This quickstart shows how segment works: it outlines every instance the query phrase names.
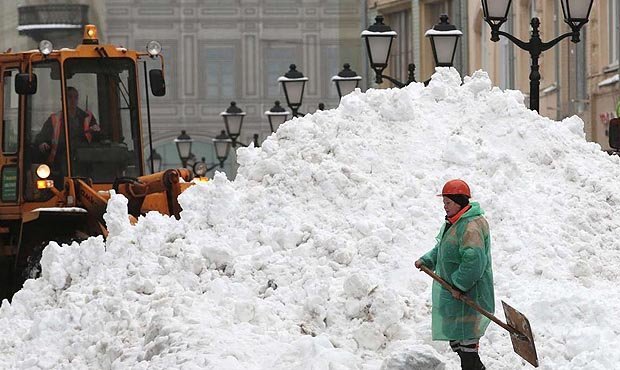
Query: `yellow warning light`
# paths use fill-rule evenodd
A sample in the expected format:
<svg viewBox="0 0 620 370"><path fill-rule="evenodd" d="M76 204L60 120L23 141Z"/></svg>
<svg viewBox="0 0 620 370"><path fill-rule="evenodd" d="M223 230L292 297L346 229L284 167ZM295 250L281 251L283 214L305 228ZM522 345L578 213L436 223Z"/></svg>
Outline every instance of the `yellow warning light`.
<svg viewBox="0 0 620 370"><path fill-rule="evenodd" d="M83 44L98 44L98 40L97 29L95 25L90 24L86 25L85 24L83 40Z"/></svg>
<svg viewBox="0 0 620 370"><path fill-rule="evenodd" d="M37 185L37 189L45 189L52 188L54 185L54 181L52 180L38 180L36 181Z"/></svg>

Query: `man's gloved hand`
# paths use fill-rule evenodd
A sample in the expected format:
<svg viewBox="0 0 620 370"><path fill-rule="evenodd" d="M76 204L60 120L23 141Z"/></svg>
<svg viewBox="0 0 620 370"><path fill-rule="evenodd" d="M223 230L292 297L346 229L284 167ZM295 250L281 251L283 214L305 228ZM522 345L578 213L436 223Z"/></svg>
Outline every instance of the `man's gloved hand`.
<svg viewBox="0 0 620 370"><path fill-rule="evenodd" d="M46 152L50 149L50 145L48 143L44 142L40 144L39 147L38 147L41 152Z"/></svg>

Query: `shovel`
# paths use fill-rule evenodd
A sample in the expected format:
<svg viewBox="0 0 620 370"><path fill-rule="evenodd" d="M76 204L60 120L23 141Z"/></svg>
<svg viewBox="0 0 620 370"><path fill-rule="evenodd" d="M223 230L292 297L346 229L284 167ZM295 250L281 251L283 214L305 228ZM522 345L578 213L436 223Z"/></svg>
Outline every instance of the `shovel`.
<svg viewBox="0 0 620 370"><path fill-rule="evenodd" d="M529 321L524 315L503 301L502 302L507 323L502 322L492 314L481 307L470 298L463 294L460 299L465 303L509 332L515 353L520 356L535 367L539 366L536 350ZM423 264L420 269L442 285L446 289L451 293L455 293L460 292L453 287Z"/></svg>

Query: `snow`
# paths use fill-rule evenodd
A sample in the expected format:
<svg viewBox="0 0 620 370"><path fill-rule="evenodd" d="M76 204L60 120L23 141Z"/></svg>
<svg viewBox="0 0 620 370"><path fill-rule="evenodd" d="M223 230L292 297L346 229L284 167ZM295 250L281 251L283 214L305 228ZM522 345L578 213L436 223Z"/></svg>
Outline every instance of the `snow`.
<svg viewBox="0 0 620 370"><path fill-rule="evenodd" d="M133 224L129 223L126 198L112 194L106 215L109 238L96 237L61 247L53 241L43 253L41 278L27 281L10 304L5 300L0 309L0 368L27 369L412 369L459 369L458 357L450 352L448 344L430 340L430 278L413 267L413 262L431 247L445 215L438 193L446 179L462 178L471 185L474 200L480 202L491 227L498 318L503 319L500 299L527 315L534 332L541 369L617 369L620 357L614 342L620 337L620 292L617 288L620 262L620 226L619 157L606 155L597 144L586 142L581 119L573 116L557 123L525 108L522 93L494 87L484 71L462 79L454 69L439 68L427 88L419 83L400 89L356 91L343 98L339 107L288 121L260 147L238 149L239 172L235 182L218 173L212 181L193 185L178 198L183 208L181 220L151 212ZM481 341L481 356L489 370L532 368L514 353L507 331L492 323Z"/></svg>

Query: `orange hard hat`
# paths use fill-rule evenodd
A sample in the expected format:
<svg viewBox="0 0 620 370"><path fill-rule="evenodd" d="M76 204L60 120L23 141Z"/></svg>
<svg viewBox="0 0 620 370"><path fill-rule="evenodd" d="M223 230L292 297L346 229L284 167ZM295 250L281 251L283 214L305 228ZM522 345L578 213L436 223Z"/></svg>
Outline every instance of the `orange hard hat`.
<svg viewBox="0 0 620 370"><path fill-rule="evenodd" d="M451 195L464 195L471 199L471 192L469 187L467 183L460 179L454 179L446 182L442 190L441 194L437 194L440 196Z"/></svg>

